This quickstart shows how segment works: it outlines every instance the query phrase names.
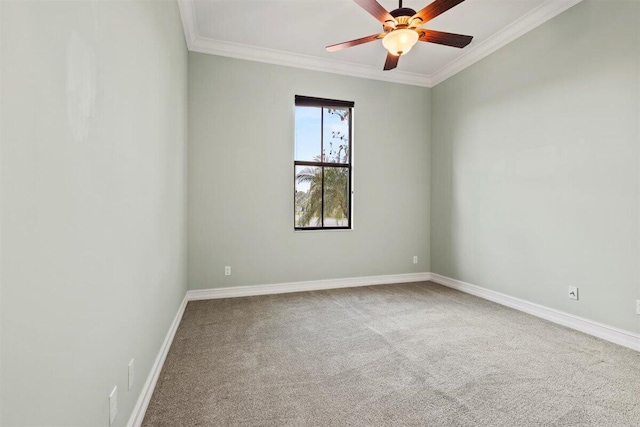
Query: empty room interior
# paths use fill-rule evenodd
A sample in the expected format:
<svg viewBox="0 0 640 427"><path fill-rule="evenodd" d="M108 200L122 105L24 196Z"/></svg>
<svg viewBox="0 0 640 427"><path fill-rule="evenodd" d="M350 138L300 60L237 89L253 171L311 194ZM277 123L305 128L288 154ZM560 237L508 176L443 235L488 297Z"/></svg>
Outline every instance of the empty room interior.
<svg viewBox="0 0 640 427"><path fill-rule="evenodd" d="M0 425L4 427L375 426L640 426L640 0L0 0Z"/></svg>

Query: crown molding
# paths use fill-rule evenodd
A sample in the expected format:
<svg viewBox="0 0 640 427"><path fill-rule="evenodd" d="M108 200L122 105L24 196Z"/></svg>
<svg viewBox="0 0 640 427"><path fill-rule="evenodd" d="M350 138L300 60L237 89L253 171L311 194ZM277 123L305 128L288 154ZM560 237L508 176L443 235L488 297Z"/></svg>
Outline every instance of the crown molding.
<svg viewBox="0 0 640 427"><path fill-rule="evenodd" d="M195 6L193 0L178 0L178 5L181 18L183 26L183 29L188 50L191 50L191 47L197 36L197 24Z"/></svg>
<svg viewBox="0 0 640 427"><path fill-rule="evenodd" d="M547 1L512 23L484 41L478 44L440 69L435 73L430 76L433 86L438 84L484 58L516 39L558 15L583 0L547 0Z"/></svg>
<svg viewBox="0 0 640 427"><path fill-rule="evenodd" d="M189 51L292 67L383 81L431 88L461 71L578 3L583 0L549 0L479 44L471 44L466 52L431 75L398 71L386 72L373 67L312 56L205 38L198 35L196 15L194 0L178 0L186 42Z"/></svg>
<svg viewBox="0 0 640 427"><path fill-rule="evenodd" d="M229 57L239 59L254 61L284 66L338 74L369 79L426 87L432 86L430 77L426 75L399 71L391 73L373 67L312 56L281 51L204 38L196 37L189 49L190 51Z"/></svg>

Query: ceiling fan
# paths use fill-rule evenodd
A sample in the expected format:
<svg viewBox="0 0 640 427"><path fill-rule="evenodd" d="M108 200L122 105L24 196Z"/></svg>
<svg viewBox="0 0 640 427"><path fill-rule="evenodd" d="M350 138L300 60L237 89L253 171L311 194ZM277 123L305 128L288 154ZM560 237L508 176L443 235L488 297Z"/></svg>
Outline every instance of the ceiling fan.
<svg viewBox="0 0 640 427"><path fill-rule="evenodd" d="M345 48L359 45L381 39L384 46L388 51L383 70L390 70L396 68L400 56L406 54L419 41L435 43L460 48L467 46L474 37L470 36L418 28L437 16L459 4L465 0L436 0L416 13L413 9L402 7L402 0L399 0L399 8L389 12L375 0L353 0L383 24L383 32L365 37L325 47L327 51L332 52Z"/></svg>

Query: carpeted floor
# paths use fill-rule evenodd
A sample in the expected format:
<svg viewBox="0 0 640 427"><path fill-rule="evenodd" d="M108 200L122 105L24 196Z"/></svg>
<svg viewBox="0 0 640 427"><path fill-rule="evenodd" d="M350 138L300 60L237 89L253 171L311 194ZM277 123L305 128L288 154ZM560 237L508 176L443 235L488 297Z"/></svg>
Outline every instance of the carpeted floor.
<svg viewBox="0 0 640 427"><path fill-rule="evenodd" d="M144 421L144 426L590 426L640 426L640 353L633 351L433 283L404 284L193 302L189 302L161 374Z"/></svg>

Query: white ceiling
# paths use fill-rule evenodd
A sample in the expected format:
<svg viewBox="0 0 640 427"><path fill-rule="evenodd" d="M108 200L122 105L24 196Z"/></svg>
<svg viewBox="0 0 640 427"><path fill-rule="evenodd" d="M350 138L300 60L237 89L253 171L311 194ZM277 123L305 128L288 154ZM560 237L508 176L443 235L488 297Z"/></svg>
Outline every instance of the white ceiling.
<svg viewBox="0 0 640 427"><path fill-rule="evenodd" d="M389 81L431 87L463 69L582 0L467 0L424 25L425 28L474 36L473 43L462 49L420 42L405 56L401 57L397 70L382 71L386 53L381 40L331 53L325 51L326 46L381 32L382 24L351 0L179 0L187 43L190 50L200 52ZM418 11L433 0L404 0L403 5ZM397 0L378 0L380 4L390 11L398 7Z"/></svg>

